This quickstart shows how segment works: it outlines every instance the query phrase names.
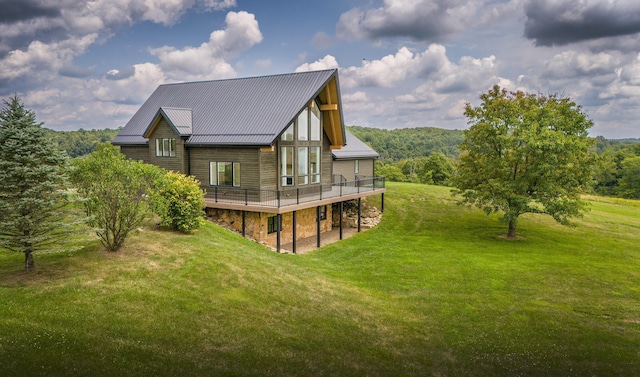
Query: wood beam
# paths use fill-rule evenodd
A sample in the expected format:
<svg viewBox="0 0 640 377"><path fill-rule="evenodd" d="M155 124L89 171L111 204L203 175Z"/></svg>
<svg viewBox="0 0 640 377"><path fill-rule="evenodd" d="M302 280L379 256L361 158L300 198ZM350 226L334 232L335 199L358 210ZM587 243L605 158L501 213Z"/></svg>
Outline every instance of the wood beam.
<svg viewBox="0 0 640 377"><path fill-rule="evenodd" d="M320 110L323 111L337 111L338 109L338 104L323 104L321 105L320 106Z"/></svg>
<svg viewBox="0 0 640 377"><path fill-rule="evenodd" d="M274 152L275 150L275 146L273 145L265 147L260 147L260 151L263 152Z"/></svg>

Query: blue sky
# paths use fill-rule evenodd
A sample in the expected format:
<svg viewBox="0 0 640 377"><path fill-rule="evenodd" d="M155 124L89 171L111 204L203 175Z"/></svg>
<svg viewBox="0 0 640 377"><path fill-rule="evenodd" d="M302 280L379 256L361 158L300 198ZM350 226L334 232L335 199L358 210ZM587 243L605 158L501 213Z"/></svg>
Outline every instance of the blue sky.
<svg viewBox="0 0 640 377"><path fill-rule="evenodd" d="M63 130L122 127L157 86L165 83L274 74L314 69L339 68L345 124L385 128L429 126L453 129L465 129L464 103L478 104L478 96L496 83L508 89L547 94L556 93L573 98L595 122L590 134L611 138L640 137L640 1L627 0L329 0L322 2L239 0L0 0L0 97L6 99L16 92L48 128Z"/></svg>

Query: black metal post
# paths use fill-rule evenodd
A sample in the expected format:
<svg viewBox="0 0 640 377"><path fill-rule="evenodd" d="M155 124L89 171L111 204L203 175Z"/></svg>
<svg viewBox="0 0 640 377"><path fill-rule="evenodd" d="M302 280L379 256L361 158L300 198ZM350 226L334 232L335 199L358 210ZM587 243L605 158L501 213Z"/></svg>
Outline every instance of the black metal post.
<svg viewBox="0 0 640 377"><path fill-rule="evenodd" d="M361 232L361 198L358 198L358 232Z"/></svg>
<svg viewBox="0 0 640 377"><path fill-rule="evenodd" d="M248 189L245 189L245 205L248 205Z"/></svg>
<svg viewBox="0 0 640 377"><path fill-rule="evenodd" d="M292 218L293 228L292 233L293 237L292 242L292 251L295 255L296 253L296 240L297 236L296 232L297 224L297 211L293 211L292 214Z"/></svg>
<svg viewBox="0 0 640 377"><path fill-rule="evenodd" d="M321 245L321 229L320 210L320 206L317 206L316 208L317 220L317 247L319 248Z"/></svg>
<svg viewBox="0 0 640 377"><path fill-rule="evenodd" d="M339 222L339 230L340 240L344 239L343 238L343 202L340 202L339 204L339 208L340 214L339 212L340 217Z"/></svg>
<svg viewBox="0 0 640 377"><path fill-rule="evenodd" d="M214 195L215 201L217 204L218 200L218 188L217 185L214 189Z"/></svg>
<svg viewBox="0 0 640 377"><path fill-rule="evenodd" d="M384 212L385 204L384 199L385 195L383 192L381 195L381 212Z"/></svg>
<svg viewBox="0 0 640 377"><path fill-rule="evenodd" d="M277 214L276 218L277 226L278 227L276 236L277 240L277 252L279 253L281 249L281 229L282 225L281 216L280 214Z"/></svg>
<svg viewBox="0 0 640 377"><path fill-rule="evenodd" d="M245 237L246 235L246 211L242 211L242 236Z"/></svg>

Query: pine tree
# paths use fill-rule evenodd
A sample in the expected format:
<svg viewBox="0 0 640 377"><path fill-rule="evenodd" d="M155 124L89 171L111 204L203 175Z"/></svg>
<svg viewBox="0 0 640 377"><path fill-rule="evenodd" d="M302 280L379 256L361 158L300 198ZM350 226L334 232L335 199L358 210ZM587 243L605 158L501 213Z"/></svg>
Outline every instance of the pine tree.
<svg viewBox="0 0 640 377"><path fill-rule="evenodd" d="M29 272L35 270L34 252L47 250L55 246L70 231L70 223L64 219L70 202L67 182L68 158L54 146L47 136L46 130L42 128L42 123L38 124L33 111L26 109L16 95L8 101L3 101L6 107L0 110L0 249L24 253L25 257L25 270Z"/></svg>

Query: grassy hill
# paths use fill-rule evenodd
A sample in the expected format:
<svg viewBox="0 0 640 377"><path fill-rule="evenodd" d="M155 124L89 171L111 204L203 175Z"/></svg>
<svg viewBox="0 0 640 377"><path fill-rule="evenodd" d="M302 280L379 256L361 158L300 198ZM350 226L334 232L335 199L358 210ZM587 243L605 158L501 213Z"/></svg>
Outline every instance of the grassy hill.
<svg viewBox="0 0 640 377"><path fill-rule="evenodd" d="M497 237L506 231L505 225L479 211L454 205L445 187L389 183L383 222L376 228L306 255L280 255L209 223L192 237L146 227L133 236L123 252L105 253L96 241L89 241L81 251L36 256L37 275L22 274L22 255L0 252L0 375L127 375L316 376L463 375L470 376L559 375L635 375L640 369L640 202L593 198L592 210L572 228L560 226L545 216L524 216L519 224L522 240L510 241Z"/></svg>

